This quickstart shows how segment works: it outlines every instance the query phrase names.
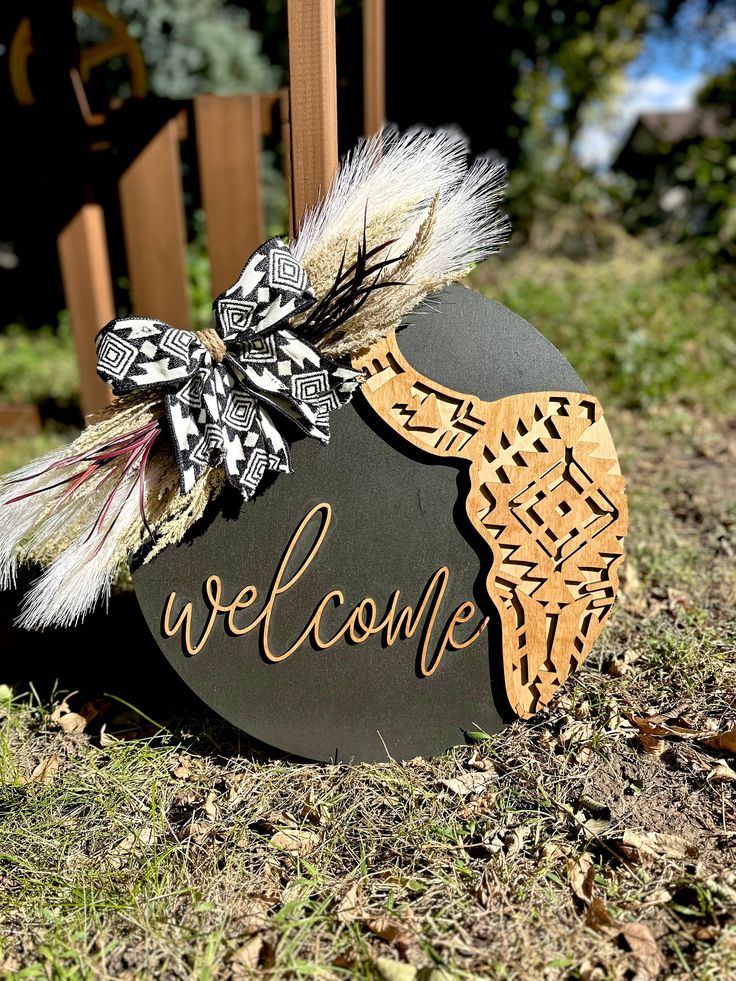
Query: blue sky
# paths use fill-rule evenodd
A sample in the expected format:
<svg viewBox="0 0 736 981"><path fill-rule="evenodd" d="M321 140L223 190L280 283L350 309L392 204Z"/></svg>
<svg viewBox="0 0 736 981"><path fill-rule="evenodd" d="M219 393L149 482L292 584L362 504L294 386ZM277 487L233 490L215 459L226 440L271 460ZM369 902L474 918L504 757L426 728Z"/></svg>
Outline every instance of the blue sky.
<svg viewBox="0 0 736 981"><path fill-rule="evenodd" d="M699 41L695 32L680 40L651 37L647 39L641 53L628 69L620 91L613 101L604 119L589 122L582 131L576 149L579 157L585 164L604 168L611 160L640 113L649 110L672 110L686 108L692 105L697 91L707 76L726 67L729 61L736 60L736 20L721 33L717 41L709 45Z"/></svg>

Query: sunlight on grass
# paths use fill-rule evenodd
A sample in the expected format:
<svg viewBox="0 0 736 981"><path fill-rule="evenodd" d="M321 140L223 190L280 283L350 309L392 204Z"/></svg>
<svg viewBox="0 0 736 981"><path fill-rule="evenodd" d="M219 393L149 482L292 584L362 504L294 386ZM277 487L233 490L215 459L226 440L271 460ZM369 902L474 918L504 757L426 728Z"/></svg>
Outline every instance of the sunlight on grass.
<svg viewBox="0 0 736 981"><path fill-rule="evenodd" d="M729 922L736 899L735 813L728 753L707 743L707 734L736 731L736 576L736 433L727 420L736 403L736 377L722 369L733 361L736 301L713 274L673 265L667 253L639 253L578 264L527 253L487 264L474 273L474 284L527 318L567 355L610 413L629 484L631 528L620 603L593 656L547 710L492 737L477 731L472 742L434 759L364 765L307 765L272 756L191 700L180 713L141 709L114 691L69 695L70 720L55 710L71 677L52 633L43 638L58 659L58 685L42 695L0 688L0 977L49 978L340 978L411 981L642 978L647 937L666 959L668 979L736 977L736 936ZM33 439L0 442L0 471L14 468L65 440L65 433L47 431ZM654 717L666 735L644 742L636 720ZM149 694L155 685L144 671L137 683ZM651 854L631 846L643 833Z"/></svg>

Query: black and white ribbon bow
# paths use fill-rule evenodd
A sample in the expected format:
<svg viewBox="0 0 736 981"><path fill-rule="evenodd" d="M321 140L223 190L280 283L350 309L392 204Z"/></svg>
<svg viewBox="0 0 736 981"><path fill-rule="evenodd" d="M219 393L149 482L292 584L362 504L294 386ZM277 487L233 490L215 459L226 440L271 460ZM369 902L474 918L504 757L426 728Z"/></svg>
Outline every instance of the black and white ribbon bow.
<svg viewBox="0 0 736 981"><path fill-rule="evenodd" d="M225 346L219 362L193 331L175 329L159 321L136 317L112 320L97 336L98 373L117 396L154 387L166 389L166 409L178 460L181 493L187 493L208 468L223 465L228 478L247 500L253 495L266 471L291 471L289 448L268 411L274 409L293 421L307 434L327 443L330 437L329 412L347 403L362 380L361 374L321 354L315 347L282 326L285 320L313 304L315 297L304 270L284 244L277 238L268 241L248 260L237 282L214 302L217 333Z"/></svg>

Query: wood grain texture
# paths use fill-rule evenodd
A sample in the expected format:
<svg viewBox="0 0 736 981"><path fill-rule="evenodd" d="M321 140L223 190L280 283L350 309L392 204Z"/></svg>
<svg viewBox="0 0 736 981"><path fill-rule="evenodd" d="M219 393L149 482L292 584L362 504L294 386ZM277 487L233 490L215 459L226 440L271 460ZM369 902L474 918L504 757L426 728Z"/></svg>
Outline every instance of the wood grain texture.
<svg viewBox="0 0 736 981"><path fill-rule="evenodd" d="M502 621L505 687L511 707L519 716L528 717L543 707L590 652L615 601L627 522L625 488L613 443L598 402L592 395L560 392L522 394L488 402L446 388L416 372L401 353L393 333L353 363L370 376L361 391L372 408L403 440L435 456L469 462L470 485L465 504L469 521L493 554L485 588Z"/></svg>
<svg viewBox="0 0 736 981"><path fill-rule="evenodd" d="M382 129L385 123L385 106L386 96L385 83L386 69L385 46L385 0L363 0L362 18L363 22L363 109L364 135L370 136Z"/></svg>
<svg viewBox="0 0 736 981"><path fill-rule="evenodd" d="M186 237L179 154L179 122L172 118L158 133L136 158L120 178L119 187L125 245L134 313L143 316L158 318L178 328L190 327L190 318L185 255Z"/></svg>
<svg viewBox="0 0 736 981"><path fill-rule="evenodd" d="M0 433L4 438L15 437L24 437L35 436L41 431L42 425L41 415L38 406L34 404L26 405L0 404Z"/></svg>
<svg viewBox="0 0 736 981"><path fill-rule="evenodd" d="M281 159L282 171L285 183L288 213L289 238L293 238L295 234L293 204L291 145L290 104L289 88L281 88L279 95L280 134L281 150Z"/></svg>
<svg viewBox="0 0 736 981"><path fill-rule="evenodd" d="M208 252L211 264L213 296L217 296L236 280L247 259L265 240L265 226L261 188L261 132L263 124L262 96L256 95L199 95L194 98L194 113L202 199L205 213Z"/></svg>
<svg viewBox="0 0 736 981"><path fill-rule="evenodd" d="M292 206L297 229L306 210L314 206L327 191L338 167L335 14L334 0L288 0L289 74L292 174Z"/></svg>
<svg viewBox="0 0 736 981"><path fill-rule="evenodd" d="M115 310L103 210L97 204L85 204L60 233L57 244L66 304L69 311L79 367L82 412L86 415L110 403L112 398L110 388L97 376L95 338L100 328L115 317Z"/></svg>

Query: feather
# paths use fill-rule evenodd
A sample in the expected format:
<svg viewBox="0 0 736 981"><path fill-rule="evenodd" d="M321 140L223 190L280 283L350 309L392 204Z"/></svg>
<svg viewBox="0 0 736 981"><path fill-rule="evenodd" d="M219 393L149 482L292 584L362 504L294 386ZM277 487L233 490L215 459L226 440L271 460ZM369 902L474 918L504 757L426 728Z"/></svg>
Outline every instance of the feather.
<svg viewBox="0 0 736 981"><path fill-rule="evenodd" d="M306 217L291 249L307 271L318 298L329 296L342 276L344 267L361 268L361 256L381 253L382 262L368 288L354 282L353 291L366 290L361 302L337 318L332 330L323 328L317 344L328 355L350 355L364 350L395 327L429 294L466 274L471 266L497 252L508 238L509 224L497 208L506 186L503 164L481 157L469 167L466 140L454 130L399 132L389 129L360 144L344 161L326 197ZM310 331L309 314L302 318L304 329Z"/></svg>

